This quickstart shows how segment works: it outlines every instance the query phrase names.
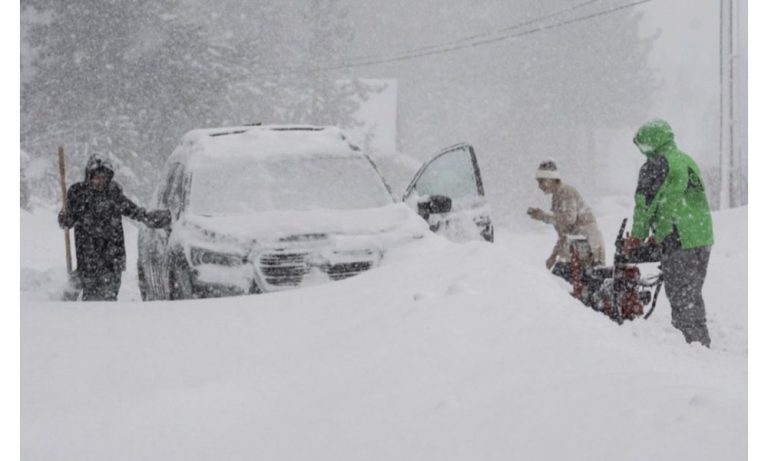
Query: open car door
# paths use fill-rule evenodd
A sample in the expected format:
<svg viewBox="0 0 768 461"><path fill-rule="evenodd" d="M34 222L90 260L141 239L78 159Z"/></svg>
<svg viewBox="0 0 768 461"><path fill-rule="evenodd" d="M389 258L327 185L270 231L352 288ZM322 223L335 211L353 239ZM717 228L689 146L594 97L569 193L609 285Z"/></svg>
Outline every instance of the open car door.
<svg viewBox="0 0 768 461"><path fill-rule="evenodd" d="M485 199L482 181L474 149L469 144L457 144L441 151L421 167L405 191L403 201L416 210L429 224L432 231L456 241L478 240L483 239L492 243L494 236L493 226L490 214L490 207Z"/></svg>

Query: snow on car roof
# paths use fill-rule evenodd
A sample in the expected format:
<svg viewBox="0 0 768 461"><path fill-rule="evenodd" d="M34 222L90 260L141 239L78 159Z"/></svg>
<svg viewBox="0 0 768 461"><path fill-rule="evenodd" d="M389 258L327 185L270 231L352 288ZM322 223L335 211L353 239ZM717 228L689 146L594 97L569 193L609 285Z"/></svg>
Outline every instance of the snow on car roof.
<svg viewBox="0 0 768 461"><path fill-rule="evenodd" d="M336 127L281 125L271 125L267 126L243 126L200 129L192 130L184 135L180 144L172 154L170 161L188 162L191 157L201 161L258 157L299 155L304 156L314 155L355 156L361 155L357 147L352 145L342 130Z"/></svg>

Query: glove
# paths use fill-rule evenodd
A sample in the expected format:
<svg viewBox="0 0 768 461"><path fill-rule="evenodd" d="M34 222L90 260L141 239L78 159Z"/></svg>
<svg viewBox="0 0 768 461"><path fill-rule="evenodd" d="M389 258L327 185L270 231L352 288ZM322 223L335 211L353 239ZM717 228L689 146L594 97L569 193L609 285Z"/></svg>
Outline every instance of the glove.
<svg viewBox="0 0 768 461"><path fill-rule="evenodd" d="M626 256L628 256L642 244L642 240L635 237L627 236L624 241L623 251Z"/></svg>
<svg viewBox="0 0 768 461"><path fill-rule="evenodd" d="M145 222L149 227L156 228L170 228L172 221L171 212L168 210L154 210L146 212L145 217Z"/></svg>
<svg viewBox="0 0 768 461"><path fill-rule="evenodd" d="M542 221L544 218L544 214L545 214L541 209L537 208L528 208L527 213L531 218L537 220Z"/></svg>
<svg viewBox="0 0 768 461"><path fill-rule="evenodd" d="M556 261L556 254L552 254L546 261L545 264L547 269L550 270L554 265Z"/></svg>
<svg viewBox="0 0 768 461"><path fill-rule="evenodd" d="M73 226L72 220L72 216L69 212L62 209L58 214L58 225L63 229L68 229Z"/></svg>

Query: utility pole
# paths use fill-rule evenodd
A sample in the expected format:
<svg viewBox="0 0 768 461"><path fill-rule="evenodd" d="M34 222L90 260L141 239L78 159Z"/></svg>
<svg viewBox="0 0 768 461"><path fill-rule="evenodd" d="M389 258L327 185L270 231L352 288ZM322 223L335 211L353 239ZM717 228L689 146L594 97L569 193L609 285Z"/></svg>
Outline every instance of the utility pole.
<svg viewBox="0 0 768 461"><path fill-rule="evenodd" d="M720 23L720 88L721 92L720 109L720 210L730 208L732 204L733 147L733 124L734 120L733 101L733 87L734 83L733 66L733 0L721 0Z"/></svg>
<svg viewBox="0 0 768 461"><path fill-rule="evenodd" d="M744 0L721 0L720 67L720 87L721 91L720 112L720 176L721 180L720 199L720 209L741 206L748 203L747 152L747 50L746 25L747 5Z"/></svg>

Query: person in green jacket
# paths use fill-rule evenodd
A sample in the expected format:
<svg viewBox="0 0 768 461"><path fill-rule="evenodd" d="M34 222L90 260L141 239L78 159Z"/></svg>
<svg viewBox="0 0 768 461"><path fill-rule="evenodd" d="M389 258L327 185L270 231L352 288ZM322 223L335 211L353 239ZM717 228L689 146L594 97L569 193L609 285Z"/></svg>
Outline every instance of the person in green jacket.
<svg viewBox="0 0 768 461"><path fill-rule="evenodd" d="M672 325L681 331L688 343L699 342L708 348L711 342L707 326L702 287L706 276L711 247L714 243L711 214L699 168L692 158L678 149L674 140L674 134L669 124L663 120L653 120L643 125L634 137L634 143L648 159L640 169L636 192L631 237L625 240L625 252L629 253L652 233L655 240L661 243L663 251L661 263L664 279L665 292L672 308Z"/></svg>

